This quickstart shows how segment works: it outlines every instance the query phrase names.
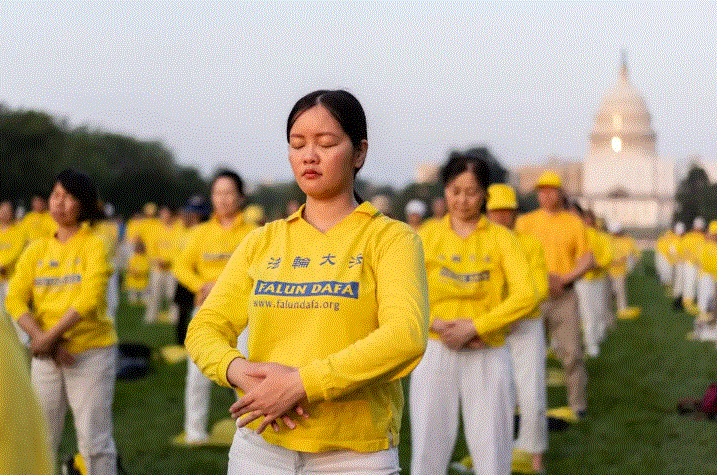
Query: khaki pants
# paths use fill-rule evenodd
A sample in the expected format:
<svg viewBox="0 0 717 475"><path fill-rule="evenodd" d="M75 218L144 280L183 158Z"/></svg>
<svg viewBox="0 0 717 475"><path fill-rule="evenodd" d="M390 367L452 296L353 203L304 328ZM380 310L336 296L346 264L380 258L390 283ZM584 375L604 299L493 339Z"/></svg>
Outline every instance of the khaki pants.
<svg viewBox="0 0 717 475"><path fill-rule="evenodd" d="M227 475L307 475L311 474L336 475L397 475L400 471L398 457L398 451L396 447L376 452L362 453L346 450L339 450L314 453L293 451L280 446L269 444L259 435L247 428L237 428L229 454Z"/></svg>
<svg viewBox="0 0 717 475"><path fill-rule="evenodd" d="M574 290L570 288L559 299L548 299L541 307L541 312L547 325L550 339L550 345L558 359L564 367L568 397L568 402L573 411L578 412L586 410L586 393L587 377L583 362L583 354L581 338L578 302L578 298Z"/></svg>
<svg viewBox="0 0 717 475"><path fill-rule="evenodd" d="M47 421L51 450L57 451L63 431L68 404L72 412L77 436L78 448L86 463L88 475L115 475L117 471L117 455L113 433L112 408L116 375L117 357L117 345L107 347L91 349L75 355L75 365L58 367L51 359L32 358L31 367L31 380Z"/></svg>

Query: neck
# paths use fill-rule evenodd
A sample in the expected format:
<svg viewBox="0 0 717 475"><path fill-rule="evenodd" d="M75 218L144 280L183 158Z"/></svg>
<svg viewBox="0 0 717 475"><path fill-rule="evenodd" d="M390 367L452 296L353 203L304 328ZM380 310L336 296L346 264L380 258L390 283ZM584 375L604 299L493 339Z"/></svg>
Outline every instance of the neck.
<svg viewBox="0 0 717 475"><path fill-rule="evenodd" d="M563 210L561 206L556 206L548 208L550 207L541 208L545 211L551 214L555 214Z"/></svg>
<svg viewBox="0 0 717 475"><path fill-rule="evenodd" d="M451 222L451 226L454 232L458 235L464 238L468 236L473 232L476 227L481 215L467 220L459 219L451 215L450 218Z"/></svg>
<svg viewBox="0 0 717 475"><path fill-rule="evenodd" d="M232 226L236 217L238 213L234 213L234 214L222 216L217 216L217 219L221 227L226 228L228 228Z"/></svg>
<svg viewBox="0 0 717 475"><path fill-rule="evenodd" d="M318 199L307 196L306 204L304 209L303 216L306 221L321 232L326 232L351 213L358 205L353 193L353 188L349 191L328 199Z"/></svg>
<svg viewBox="0 0 717 475"><path fill-rule="evenodd" d="M63 243L70 239L74 235L75 235L80 228L80 223L77 223L73 225L66 225L68 226L62 225L58 226L58 229L56 234L57 240Z"/></svg>

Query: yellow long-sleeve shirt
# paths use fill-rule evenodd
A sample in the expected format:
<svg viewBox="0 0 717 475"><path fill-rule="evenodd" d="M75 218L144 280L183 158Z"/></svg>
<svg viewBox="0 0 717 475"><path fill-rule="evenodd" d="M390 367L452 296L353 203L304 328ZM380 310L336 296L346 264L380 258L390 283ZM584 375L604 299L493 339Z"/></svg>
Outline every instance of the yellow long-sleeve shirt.
<svg viewBox="0 0 717 475"><path fill-rule="evenodd" d="M612 236L591 227L587 227L587 231L590 251L594 254L595 267L584 274L583 278L587 280L594 280L605 276L608 268L613 260Z"/></svg>
<svg viewBox="0 0 717 475"><path fill-rule="evenodd" d="M590 250L586 227L580 219L566 211L560 211L556 213L550 213L541 209L519 216L516 221L515 230L519 233L527 233L533 235L542 245L545 253L546 267L550 274L564 275L571 272L580 258Z"/></svg>
<svg viewBox="0 0 717 475"><path fill-rule="evenodd" d="M63 335L69 352L78 353L93 348L105 347L117 343L117 336L112 322L106 313L105 290L108 274L108 269L102 242L97 238L89 227L83 225L65 244L54 238L40 238L32 242L22 254L16 265L15 273L10 281L6 303L7 312L16 320L29 311L32 303L32 313L43 332L55 326L68 309L73 308L83 317Z"/></svg>
<svg viewBox="0 0 717 475"><path fill-rule="evenodd" d="M450 215L446 215L439 224L421 230L420 235L424 243L427 276L429 285L430 315L432 321L436 318L451 320L468 318L473 320L478 335L491 346L503 345L510 323L531 313L537 304L536 293L532 282L525 252L516 235L505 227L490 222L485 216L481 217L474 231L466 238L459 237L451 228ZM431 331L429 336L438 339L438 335Z"/></svg>
<svg viewBox="0 0 717 475"><path fill-rule="evenodd" d="M19 342L14 328L6 315L0 313L0 388L0 460L0 473L7 475L50 475L54 473L53 457L49 450L45 421L30 382L25 353Z"/></svg>
<svg viewBox="0 0 717 475"><path fill-rule="evenodd" d="M628 271L628 266L631 260L636 258L637 254L637 248L635 244L635 241L631 236L614 236L612 241L613 247L613 260L609 268L610 275L618 277L626 275Z"/></svg>
<svg viewBox="0 0 717 475"><path fill-rule="evenodd" d="M150 240L148 254L154 258L162 261L166 261L171 264L176 258L176 228L173 222L166 226L166 224L161 223L154 227Z"/></svg>
<svg viewBox="0 0 717 475"><path fill-rule="evenodd" d="M679 246L680 256L683 260L691 263L695 265L699 265L699 260L705 240L705 236L703 233L696 231L690 231L681 238Z"/></svg>
<svg viewBox="0 0 717 475"><path fill-rule="evenodd" d="M526 254L527 261L530 269L530 277L535 290L537 303L539 304L547 298L549 285L548 282L548 276L543 248L539 241L531 235L524 233L519 233L517 236ZM540 316L539 309L536 307L530 316Z"/></svg>
<svg viewBox="0 0 717 475"><path fill-rule="evenodd" d="M178 281L193 293L198 292L204 284L216 281L236 248L243 238L252 230L256 228L255 224L245 222L240 212L236 217L231 227L227 228L222 227L216 217L212 217L210 220L195 227L188 238L186 246L175 263L173 271Z"/></svg>
<svg viewBox="0 0 717 475"><path fill-rule="evenodd" d="M21 223L24 230L27 242L30 242L41 237L51 237L57 230L57 225L47 212L38 213L40 212L31 211L24 216Z"/></svg>
<svg viewBox="0 0 717 475"><path fill-rule="evenodd" d="M717 279L717 242L707 239L702 247L700 259L700 270L711 275L713 278Z"/></svg>
<svg viewBox="0 0 717 475"><path fill-rule="evenodd" d="M147 288L149 281L149 275L150 269L149 260L146 254L141 254L133 252L128 261L126 271L124 275L124 289L130 291L142 291Z"/></svg>
<svg viewBox="0 0 717 475"><path fill-rule="evenodd" d="M407 375L418 363L426 346L428 307L424 260L420 239L408 226L383 215L366 201L326 233L321 233L302 218L303 207L285 220L274 221L251 233L239 246L205 302L190 324L185 343L192 358L207 376L221 385L228 386L226 374L230 362L241 355L236 348L236 336L248 325L249 361L270 361L297 367L307 395L309 419L299 421L295 430L264 431L264 438L270 443L298 451L319 452L341 449L368 452L383 450L398 444L403 402L400 378Z"/></svg>
<svg viewBox="0 0 717 475"><path fill-rule="evenodd" d="M13 274L16 262L25 246L25 231L19 223L9 225L5 228L0 228L0 268L4 269L4 273L0 275L0 282L7 281Z"/></svg>

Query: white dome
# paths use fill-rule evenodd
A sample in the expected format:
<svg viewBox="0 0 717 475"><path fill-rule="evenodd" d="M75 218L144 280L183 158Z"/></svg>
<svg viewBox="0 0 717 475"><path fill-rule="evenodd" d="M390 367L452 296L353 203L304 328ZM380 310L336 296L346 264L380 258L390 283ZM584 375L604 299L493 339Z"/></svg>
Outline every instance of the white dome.
<svg viewBox="0 0 717 475"><path fill-rule="evenodd" d="M591 137L591 152L595 155L603 155L607 153L624 153L628 152L640 155L652 155L656 154L655 145L656 136L651 123L651 117L644 99L637 89L630 82L627 66L624 60L616 82L611 89L603 98L595 118L593 131Z"/></svg>

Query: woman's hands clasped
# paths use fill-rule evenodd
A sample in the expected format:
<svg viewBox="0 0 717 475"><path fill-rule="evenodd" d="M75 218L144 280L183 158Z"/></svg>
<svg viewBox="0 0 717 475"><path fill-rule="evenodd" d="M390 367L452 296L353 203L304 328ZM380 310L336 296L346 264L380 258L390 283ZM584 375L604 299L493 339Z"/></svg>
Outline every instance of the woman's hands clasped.
<svg viewBox="0 0 717 475"><path fill-rule="evenodd" d="M293 411L298 416L304 418L309 416L299 402L307 396L297 368L274 363L253 363L237 357L230 365L227 372L228 381L243 390L245 394L236 402L230 406L231 417L237 420L237 427L243 427L263 416L263 420L255 432L262 433L269 424L275 431L279 431L279 419L283 422L286 427L293 430L297 424L289 413Z"/></svg>
<svg viewBox="0 0 717 475"><path fill-rule="evenodd" d="M435 318L430 328L439 335L444 345L455 351L466 349L472 350L485 348L487 344L481 340L475 329L473 321L469 319L445 320Z"/></svg>

